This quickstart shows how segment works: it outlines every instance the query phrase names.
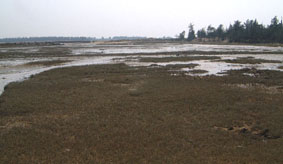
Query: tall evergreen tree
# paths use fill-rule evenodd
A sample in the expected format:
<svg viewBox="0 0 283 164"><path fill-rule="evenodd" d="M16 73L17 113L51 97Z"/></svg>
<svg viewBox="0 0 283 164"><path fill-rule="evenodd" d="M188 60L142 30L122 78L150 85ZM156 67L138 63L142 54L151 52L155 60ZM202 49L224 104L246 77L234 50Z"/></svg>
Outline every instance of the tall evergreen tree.
<svg viewBox="0 0 283 164"><path fill-rule="evenodd" d="M189 31L187 40L190 41L194 40L196 38L194 28L194 26L191 22L189 25Z"/></svg>
<svg viewBox="0 0 283 164"><path fill-rule="evenodd" d="M216 36L216 30L213 26L209 25L207 28L207 34L208 38L215 38Z"/></svg>
<svg viewBox="0 0 283 164"><path fill-rule="evenodd" d="M224 29L224 27L222 24L215 28L214 27L210 25L207 28L207 32L204 28L202 29L197 31L197 37L200 38L220 39L222 40L227 39L231 42L236 42L259 43L269 43L274 42L279 43L283 43L283 20L279 21L277 17L275 16L271 21L270 25L264 26L263 24L259 24L257 20L248 20L244 23L243 24L239 21L235 21L234 24L230 25L228 29ZM196 36L195 37L194 25L190 23L189 27L189 31L188 38L189 41L194 40Z"/></svg>
<svg viewBox="0 0 283 164"><path fill-rule="evenodd" d="M226 39L225 38L225 34L224 27L221 23L216 30L215 33L216 31L216 37L217 37L222 40Z"/></svg>
<svg viewBox="0 0 283 164"><path fill-rule="evenodd" d="M241 22L237 20L238 21L235 21L233 25L229 27L228 34L229 40L232 42L239 42L243 41L243 35L244 37L243 31L244 33L244 27L241 23Z"/></svg>
<svg viewBox="0 0 283 164"><path fill-rule="evenodd" d="M279 42L281 40L280 37L280 26L278 18L275 16L271 21L271 23L269 27L268 28L268 36L269 34L268 40L271 42Z"/></svg>
<svg viewBox="0 0 283 164"><path fill-rule="evenodd" d="M207 36L206 31L203 27L202 29L197 31L197 37L200 38L206 38Z"/></svg>
<svg viewBox="0 0 283 164"><path fill-rule="evenodd" d="M178 37L180 40L184 40L185 38L185 31L184 31L180 33Z"/></svg>

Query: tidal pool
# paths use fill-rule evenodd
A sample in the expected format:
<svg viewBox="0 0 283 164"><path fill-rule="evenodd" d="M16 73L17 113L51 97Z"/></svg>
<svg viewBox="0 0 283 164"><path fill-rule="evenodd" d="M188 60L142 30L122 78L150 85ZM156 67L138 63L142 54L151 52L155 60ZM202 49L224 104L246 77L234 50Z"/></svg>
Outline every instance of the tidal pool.
<svg viewBox="0 0 283 164"><path fill-rule="evenodd" d="M283 66L283 47L250 46L228 45L208 45L188 44L166 43L143 44L107 45L92 43L66 43L68 44L54 46L22 47L0 48L0 55L5 56L5 52L12 54L6 58L0 56L0 95L2 94L6 85L12 82L24 80L35 74L52 69L56 68L97 64L101 64L124 63L130 66L152 66L150 65L165 66L171 64L199 64L194 68L187 68L185 67L179 70L188 73L186 74L194 76L221 75L227 71L233 69L251 68L283 71L282 69L278 69L278 67ZM189 56L206 56L211 51L216 52L220 52L221 55L208 55L220 57L221 60L231 60L243 57L251 57L255 59L274 60L282 61L280 63L245 64L229 63L217 60L198 60L183 62L174 61L174 59L170 62L161 62L157 63L151 62L140 62L140 58L148 58L152 57L157 58L170 57L174 58L178 52L185 52L188 51L195 51L206 52L205 55L198 54ZM25 65L28 63L42 61L54 61L56 60L65 60L70 62L53 65ZM62 54L56 56L57 51L53 52L56 47L59 52L61 47L63 51L70 52L62 57ZM193 70L203 70L208 72L198 74L189 73ZM252 52L252 54L233 54L230 52ZM49 51L53 53L51 57L43 54ZM41 53L44 55L36 57L37 53ZM29 54L36 53L36 54L30 57ZM263 54L261 53L268 52L268 54ZM153 53L158 53L158 55L151 54ZM40 51L44 48L44 52ZM18 53L22 53L19 57ZM120 54L128 54L127 56ZM15 52L17 55L13 56ZM258 51L260 54L256 54Z"/></svg>

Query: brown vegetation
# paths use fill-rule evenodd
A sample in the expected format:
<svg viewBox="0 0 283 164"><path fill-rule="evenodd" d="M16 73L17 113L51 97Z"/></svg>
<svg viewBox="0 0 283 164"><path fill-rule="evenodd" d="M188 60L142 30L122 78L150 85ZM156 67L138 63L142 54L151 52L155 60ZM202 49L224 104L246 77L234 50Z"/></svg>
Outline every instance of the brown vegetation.
<svg viewBox="0 0 283 164"><path fill-rule="evenodd" d="M165 62L180 61L180 62L200 60L210 60L221 59L220 57L214 56L178 56L176 57L170 57L154 58L142 58L141 57L140 62L154 62L156 63L161 62Z"/></svg>
<svg viewBox="0 0 283 164"><path fill-rule="evenodd" d="M26 66L30 66L41 65L46 66L59 65L67 62L71 62L68 60L49 60L45 61L40 61L30 62L25 64Z"/></svg>
<svg viewBox="0 0 283 164"><path fill-rule="evenodd" d="M231 59L233 60L229 59L225 60L220 60L218 61L229 63L247 64L255 64L270 63L282 63L282 61L276 60L268 60L260 59L256 59L253 57L239 57L236 59Z"/></svg>
<svg viewBox="0 0 283 164"><path fill-rule="evenodd" d="M29 80L22 82L10 84L0 99L0 161L4 163L204 163L282 163L283 127L282 121L283 107L283 95L279 91L271 94L255 89L251 90L230 86L234 84L259 84L267 86L283 86L283 73L275 71L261 71L248 69L228 72L229 76L217 77L213 76L199 77L186 76L182 74L178 76L171 76L172 72L170 67L129 67L123 64L116 65L103 65L65 68L48 71L35 76ZM255 77L242 76L243 73L255 73Z"/></svg>

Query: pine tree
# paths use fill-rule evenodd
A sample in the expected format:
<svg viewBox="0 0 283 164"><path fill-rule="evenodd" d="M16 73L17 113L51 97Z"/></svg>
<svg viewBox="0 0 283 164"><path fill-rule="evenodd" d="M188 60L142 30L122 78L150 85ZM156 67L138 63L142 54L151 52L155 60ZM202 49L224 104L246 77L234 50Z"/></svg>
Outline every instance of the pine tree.
<svg viewBox="0 0 283 164"><path fill-rule="evenodd" d="M194 28L194 26L191 22L189 25L189 31L187 40L190 41L194 40L196 38Z"/></svg>

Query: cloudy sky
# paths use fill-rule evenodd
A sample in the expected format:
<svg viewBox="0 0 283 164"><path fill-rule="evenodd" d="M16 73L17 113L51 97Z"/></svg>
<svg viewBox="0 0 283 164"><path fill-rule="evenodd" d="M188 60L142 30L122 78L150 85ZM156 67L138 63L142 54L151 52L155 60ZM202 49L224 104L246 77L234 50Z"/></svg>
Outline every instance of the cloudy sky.
<svg viewBox="0 0 283 164"><path fill-rule="evenodd" d="M46 36L89 36L93 37L126 36L146 36L151 37L174 36L183 30L185 30L190 22L194 23L196 29L206 27L210 24L214 26L221 24L227 26L235 20L245 21L247 19L257 19L260 23L269 24L271 19L276 15L280 20L283 15L283 0L193 0L101 0L0 0L0 38L11 37Z"/></svg>

